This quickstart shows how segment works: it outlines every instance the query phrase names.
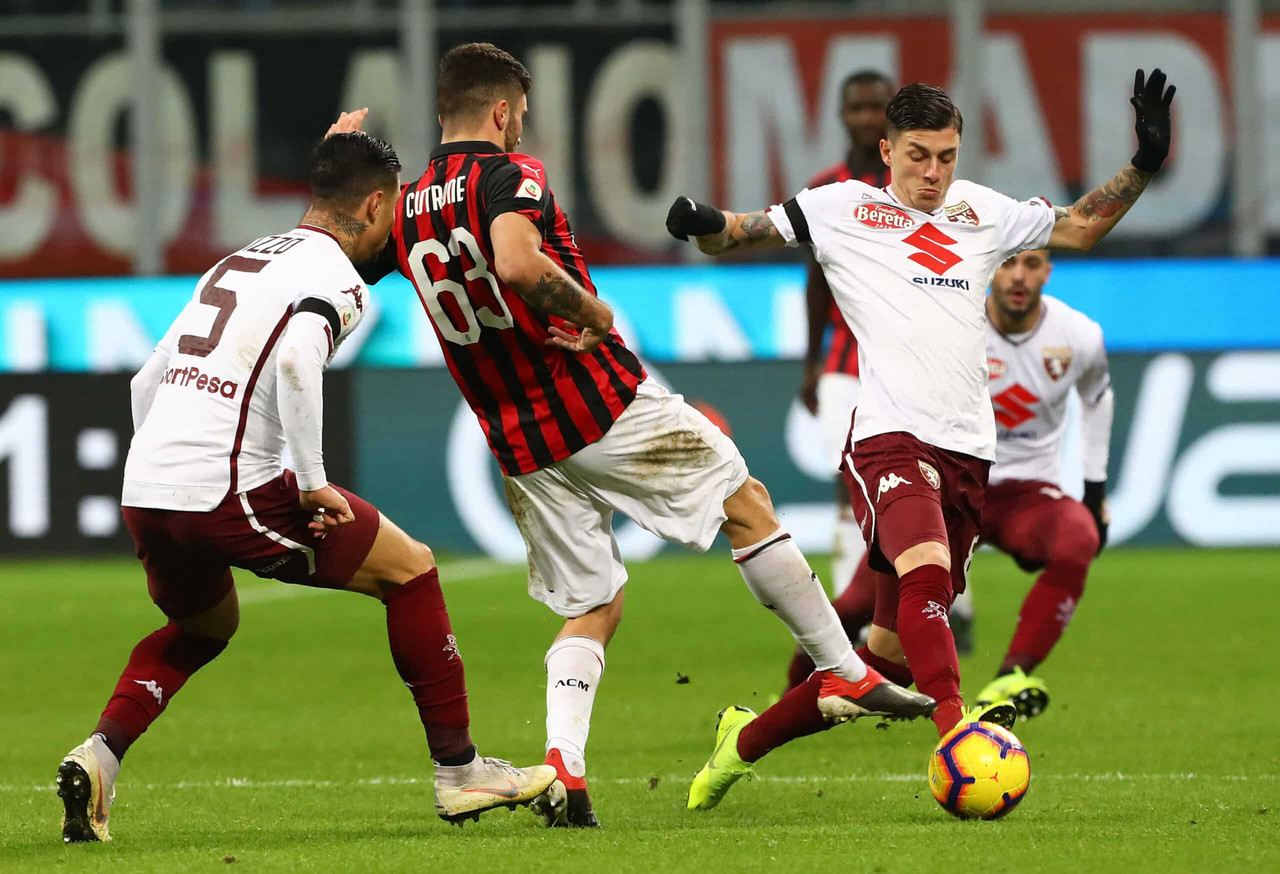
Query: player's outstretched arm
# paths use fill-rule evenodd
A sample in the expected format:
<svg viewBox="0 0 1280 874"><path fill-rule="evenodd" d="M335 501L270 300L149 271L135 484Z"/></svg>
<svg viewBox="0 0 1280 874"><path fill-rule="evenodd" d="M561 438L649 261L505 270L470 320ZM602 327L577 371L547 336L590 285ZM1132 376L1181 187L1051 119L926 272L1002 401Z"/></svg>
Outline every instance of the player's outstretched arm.
<svg viewBox="0 0 1280 874"><path fill-rule="evenodd" d="M530 307L579 326L577 335L552 326L548 344L579 352L592 351L608 335L613 325L613 312L611 307L584 289L542 251L543 237L533 222L516 212L499 214L492 222L490 228L496 271L503 282L516 291Z"/></svg>
<svg viewBox="0 0 1280 874"><path fill-rule="evenodd" d="M1069 208L1055 207L1057 219L1048 244L1052 249L1090 250L1115 226L1136 201L1159 170L1169 151L1171 138L1170 106L1176 90L1173 85L1165 89L1166 75L1157 67L1146 81L1142 69L1136 70L1133 96L1130 101L1135 110L1138 148L1131 162L1105 184L1087 193Z"/></svg>
<svg viewBox="0 0 1280 874"><path fill-rule="evenodd" d="M674 238L684 241L692 237L695 244L703 253L714 256L739 248L773 248L786 246L785 240L765 211L737 214L681 196L676 199L668 213L665 225Z"/></svg>

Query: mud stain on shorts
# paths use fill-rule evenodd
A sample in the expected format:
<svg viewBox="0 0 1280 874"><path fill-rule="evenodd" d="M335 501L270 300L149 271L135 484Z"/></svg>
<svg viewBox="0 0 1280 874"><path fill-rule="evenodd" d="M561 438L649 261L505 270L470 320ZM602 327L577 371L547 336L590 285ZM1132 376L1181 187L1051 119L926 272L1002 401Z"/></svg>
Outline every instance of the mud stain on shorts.
<svg viewBox="0 0 1280 874"><path fill-rule="evenodd" d="M530 515L533 510L532 504L522 490L516 487L510 477L503 477L506 500L525 544L529 579L539 579L533 561L533 554L527 529L527 525L533 521ZM548 591L555 591L552 587L548 586Z"/></svg>
<svg viewBox="0 0 1280 874"><path fill-rule="evenodd" d="M679 471L700 470L712 466L717 458L717 450L693 429L667 431L646 441L641 448L629 457L628 461L637 474L643 476L659 476Z"/></svg>

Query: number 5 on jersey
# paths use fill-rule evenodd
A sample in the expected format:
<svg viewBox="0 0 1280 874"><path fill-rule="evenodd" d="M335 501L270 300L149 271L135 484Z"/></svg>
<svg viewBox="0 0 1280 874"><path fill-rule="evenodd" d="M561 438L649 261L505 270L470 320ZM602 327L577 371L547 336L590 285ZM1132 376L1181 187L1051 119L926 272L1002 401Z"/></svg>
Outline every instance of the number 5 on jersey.
<svg viewBox="0 0 1280 874"><path fill-rule="evenodd" d="M501 330L512 328L515 322L502 297L496 277L490 272L488 264L473 234L464 228L455 226L451 232L447 247L437 239L431 238L417 242L408 253L407 261L415 283L429 315L444 339L457 345L469 345L478 342L483 326ZM494 313L488 306L474 307L465 286L449 278L432 281L425 260L428 256L435 258L446 272L451 258L460 255L464 245L475 266L465 272L464 278L468 284L480 279L487 282L501 313ZM465 323L465 330L460 330L440 303L440 295L446 292L451 294Z"/></svg>

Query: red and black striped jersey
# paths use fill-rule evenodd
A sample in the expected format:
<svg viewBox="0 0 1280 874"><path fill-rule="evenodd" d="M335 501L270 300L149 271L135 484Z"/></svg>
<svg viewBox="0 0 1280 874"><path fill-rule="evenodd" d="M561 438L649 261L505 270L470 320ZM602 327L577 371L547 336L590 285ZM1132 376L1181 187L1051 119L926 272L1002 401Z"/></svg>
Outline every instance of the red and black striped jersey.
<svg viewBox="0 0 1280 874"><path fill-rule="evenodd" d="M563 459L601 438L627 407L647 374L615 330L591 353L574 353L545 343L552 325L574 331L576 327L531 307L497 276L489 223L502 214L515 211L533 223L543 235L542 251L590 294L596 292L566 216L555 200L542 163L527 155L503 152L491 142L451 142L435 148L424 175L404 188L396 209L391 241L399 270L412 281L438 336L449 369L476 416L501 467L508 476L531 472Z"/></svg>
<svg viewBox="0 0 1280 874"><path fill-rule="evenodd" d="M832 298L830 305L830 320L832 327L831 343L824 364L824 372L858 376L857 341ZM814 176L806 187L814 188L833 183L856 179L876 187L884 187L890 183L890 175L888 166L881 166L868 172L854 174L845 160Z"/></svg>

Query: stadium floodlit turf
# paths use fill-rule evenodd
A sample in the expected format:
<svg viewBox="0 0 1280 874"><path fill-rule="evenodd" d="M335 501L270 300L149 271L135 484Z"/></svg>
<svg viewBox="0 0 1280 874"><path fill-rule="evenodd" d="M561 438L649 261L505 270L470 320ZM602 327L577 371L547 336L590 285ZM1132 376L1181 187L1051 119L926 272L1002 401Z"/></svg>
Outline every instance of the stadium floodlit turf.
<svg viewBox="0 0 1280 874"><path fill-rule="evenodd" d="M228 862L249 871L818 871L1263 871L1280 869L1280 662L1276 639L1277 552L1113 551L1103 554L1071 631L1043 671L1054 698L1046 715L1016 728L1033 759L1030 795L1005 821L954 822L932 800L923 775L935 736L931 724L843 726L774 753L714 811L694 815L684 809L687 780L710 752L716 711L730 702L762 709L779 690L791 645L783 627L752 600L726 556L673 557L632 565L625 620L609 654L588 752L593 798L605 828L591 833L542 830L528 811L496 811L460 830L438 821L432 808L431 772L417 716L386 651L382 607L357 595L304 591L241 577L242 629L224 655L195 677L125 760L108 844L62 845L52 778L61 756L88 734L135 640L160 624L136 565L125 561L0 562L0 661L5 701L0 710L0 870L207 871ZM558 623L525 595L522 570L462 560L442 565L446 590L467 668L475 739L483 752L532 764L543 755L543 653ZM1028 580L1004 556L982 552L975 561L978 654L963 663L965 691L973 695L997 666Z"/></svg>

